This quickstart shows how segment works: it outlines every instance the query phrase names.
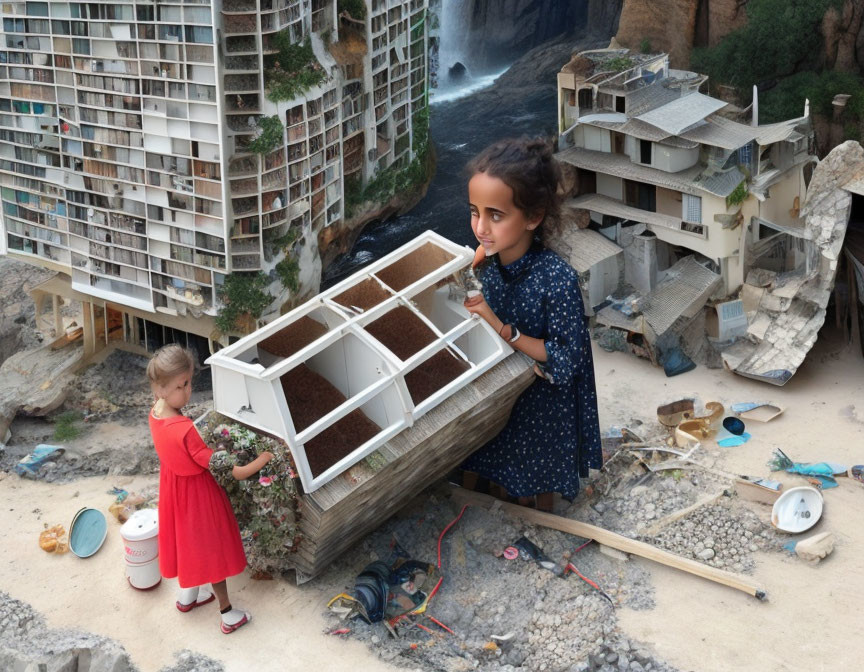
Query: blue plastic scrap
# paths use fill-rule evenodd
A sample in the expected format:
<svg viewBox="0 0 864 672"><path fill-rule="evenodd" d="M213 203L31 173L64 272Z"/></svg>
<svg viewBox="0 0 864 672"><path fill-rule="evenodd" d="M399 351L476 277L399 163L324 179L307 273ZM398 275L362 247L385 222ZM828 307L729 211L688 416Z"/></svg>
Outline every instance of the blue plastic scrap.
<svg viewBox="0 0 864 672"><path fill-rule="evenodd" d="M793 462L781 449L775 449L772 458L768 463L772 471L784 470L789 473L794 473L817 479L821 484L822 489L834 488L838 485L834 476L837 474L846 472L846 466L831 462L805 463Z"/></svg>
<svg viewBox="0 0 864 672"><path fill-rule="evenodd" d="M16 473L20 476L26 476L35 477L40 468L47 462L53 458L58 457L66 451L63 447L45 444L38 444L34 451L21 460L14 467Z"/></svg>

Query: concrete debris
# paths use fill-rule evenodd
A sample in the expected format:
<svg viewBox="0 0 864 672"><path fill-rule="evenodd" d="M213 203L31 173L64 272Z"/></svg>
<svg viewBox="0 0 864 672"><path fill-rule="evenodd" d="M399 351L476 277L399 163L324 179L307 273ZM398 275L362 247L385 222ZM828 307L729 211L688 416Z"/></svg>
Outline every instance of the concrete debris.
<svg viewBox="0 0 864 672"><path fill-rule="evenodd" d="M74 373L82 359L83 349L79 343L59 350L53 350L49 347L19 352L6 359L0 367L0 378L3 382L0 392L0 447L4 446L11 437L10 427L17 414L22 413L28 415L43 416L60 407L65 400L74 377Z"/></svg>
<svg viewBox="0 0 864 672"><path fill-rule="evenodd" d="M73 630L48 629L43 618L26 603L14 599L4 592L0 592L0 670L38 670L42 672L61 672L86 669L90 672L136 672L138 668L132 663L126 650L118 643L105 637Z"/></svg>
<svg viewBox="0 0 864 672"><path fill-rule="evenodd" d="M803 559L813 563L817 563L821 560L829 555L834 549L835 538L832 532L825 532L810 537L797 543L795 547L796 554Z"/></svg>
<svg viewBox="0 0 864 672"><path fill-rule="evenodd" d="M751 308L760 289L764 290L755 312L750 321L749 338L740 340L721 354L727 368L741 375L777 385L784 385L797 370L816 341L819 330L824 323L829 296L834 283L839 257L851 211L852 197L849 189L854 189L864 175L864 149L857 142L848 141L833 149L815 169L801 213L805 224L796 239L788 234L778 234L792 239L799 250L803 248L804 252L795 270L784 274L763 269L757 274L749 273L741 297L747 308ZM788 256L797 256L794 252L787 252Z"/></svg>

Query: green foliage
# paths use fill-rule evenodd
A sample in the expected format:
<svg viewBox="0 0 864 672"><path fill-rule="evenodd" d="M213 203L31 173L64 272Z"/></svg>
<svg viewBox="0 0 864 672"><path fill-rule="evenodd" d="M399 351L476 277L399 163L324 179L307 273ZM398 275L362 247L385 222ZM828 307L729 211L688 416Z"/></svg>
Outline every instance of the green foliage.
<svg viewBox="0 0 864 672"><path fill-rule="evenodd" d="M377 173L364 189L358 178L346 178L345 189L345 201L346 217L351 217L358 206L366 201L385 202L398 193L411 191L428 180L429 174L429 110L427 106L413 115L412 120L414 159L406 166L395 163Z"/></svg>
<svg viewBox="0 0 864 672"><path fill-rule="evenodd" d="M818 60L822 41L820 27L825 13L830 6L838 4L838 0L751 0L746 6L748 20L745 25L729 34L716 46L694 50L691 60L694 69L708 74L713 82L734 85L747 100L753 85L770 83L793 73L813 68Z"/></svg>
<svg viewBox="0 0 864 672"><path fill-rule="evenodd" d="M652 51L652 44L649 38L643 38L640 43L640 52L644 54L650 54Z"/></svg>
<svg viewBox="0 0 864 672"><path fill-rule="evenodd" d="M861 141L861 137L860 124L853 122L849 122L844 125L844 140L854 140L860 143Z"/></svg>
<svg viewBox="0 0 864 672"><path fill-rule="evenodd" d="M83 419L83 414L77 411L65 411L54 418L55 425L53 439L60 442L71 441L79 437L81 433L81 428L76 424Z"/></svg>
<svg viewBox="0 0 864 672"><path fill-rule="evenodd" d="M292 292L296 292L299 288L299 263L294 259L287 256L275 265L275 270L283 286Z"/></svg>
<svg viewBox="0 0 864 672"><path fill-rule="evenodd" d="M635 64L633 60L624 56L618 56L604 62L601 66L603 72L614 72L616 73L625 71L633 67Z"/></svg>
<svg viewBox="0 0 864 672"><path fill-rule="evenodd" d="M745 201L749 194L746 180L743 180L727 197L726 202L728 207L738 206Z"/></svg>
<svg viewBox="0 0 864 672"><path fill-rule="evenodd" d="M240 330L241 326L240 320L247 316L257 320L273 299L271 295L265 291L269 283L267 276L260 271L256 273L244 273L236 272L228 275L219 291L219 297L222 303L214 322L219 331L225 334Z"/></svg>
<svg viewBox="0 0 864 672"><path fill-rule="evenodd" d="M345 10L354 20L364 20L366 16L366 7L363 0L338 0L337 7L340 14Z"/></svg>
<svg viewBox="0 0 864 672"><path fill-rule="evenodd" d="M275 102L292 100L311 88L323 82L327 77L326 73L315 57L311 44L311 40L308 36L303 43L292 43L289 30L285 29L273 35L270 45L279 50L276 55L266 57L265 84L268 99Z"/></svg>
<svg viewBox="0 0 864 672"><path fill-rule="evenodd" d="M771 89L760 94L759 107L760 123L769 123L802 116L805 99L809 99L812 112L829 117L833 114L832 103L835 95L842 93L851 95L846 106L846 116L851 119L864 119L864 79L857 75L851 73L835 71L824 71L820 73L812 72L800 72L784 79Z"/></svg>
<svg viewBox="0 0 864 672"><path fill-rule="evenodd" d="M261 132L248 146L249 151L263 155L268 154L276 149L282 144L284 127L278 115L258 118L257 124Z"/></svg>
<svg viewBox="0 0 864 672"><path fill-rule="evenodd" d="M299 232L297 228L291 228L284 234L269 242L276 248L286 250L292 246L299 237Z"/></svg>

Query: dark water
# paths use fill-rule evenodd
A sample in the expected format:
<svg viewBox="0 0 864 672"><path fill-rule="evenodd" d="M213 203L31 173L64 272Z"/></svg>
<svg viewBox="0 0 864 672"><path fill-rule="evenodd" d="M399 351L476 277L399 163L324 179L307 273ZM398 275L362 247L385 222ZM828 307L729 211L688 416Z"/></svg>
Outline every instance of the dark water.
<svg viewBox="0 0 864 672"><path fill-rule="evenodd" d="M556 127L556 93L553 86L541 92L512 98L496 96L497 100L508 100L507 104L490 103L488 92L481 91L450 102L432 103L430 119L430 133L436 147L438 162L435 176L424 199L407 214L392 219L370 223L360 235L351 251L337 259L325 272L321 287L326 288L407 242L426 230L430 229L459 244L474 247L476 243L471 233L467 196L467 180L464 169L468 161L490 143L505 137L527 135L553 135Z"/></svg>

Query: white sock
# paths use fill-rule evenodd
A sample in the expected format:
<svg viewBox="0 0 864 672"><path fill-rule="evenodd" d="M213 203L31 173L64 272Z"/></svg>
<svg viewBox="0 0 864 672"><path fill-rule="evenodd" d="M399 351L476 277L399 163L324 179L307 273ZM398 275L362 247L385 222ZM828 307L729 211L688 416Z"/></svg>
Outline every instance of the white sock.
<svg viewBox="0 0 864 672"><path fill-rule="evenodd" d="M230 627L241 621L244 617L248 618L248 614L242 610L233 608L226 612L221 614L222 622Z"/></svg>
<svg viewBox="0 0 864 672"><path fill-rule="evenodd" d="M199 588L198 586L190 588L181 588L178 595L178 602L183 606L189 605L197 601L199 592Z"/></svg>

